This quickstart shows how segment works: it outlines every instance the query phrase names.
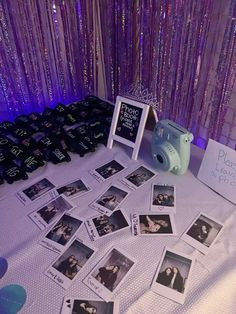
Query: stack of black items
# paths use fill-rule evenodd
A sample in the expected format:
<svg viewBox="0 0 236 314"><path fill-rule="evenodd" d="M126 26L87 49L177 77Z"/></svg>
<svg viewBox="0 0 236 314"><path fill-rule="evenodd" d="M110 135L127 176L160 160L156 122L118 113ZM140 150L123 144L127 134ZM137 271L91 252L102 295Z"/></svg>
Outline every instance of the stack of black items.
<svg viewBox="0 0 236 314"><path fill-rule="evenodd" d="M55 164L63 162L69 162L71 158L68 152L72 152L78 154L82 157L89 152L94 152L99 144L106 144L108 138L113 112L114 106L109 103L102 100L95 96L88 96L83 100L66 105L59 104L54 108L46 108L41 115L33 112L28 115L20 115L13 122L7 121L0 123L0 184L4 183L4 180L9 183L19 180L28 178L27 173L30 173L42 166L47 162L51 162Z"/></svg>

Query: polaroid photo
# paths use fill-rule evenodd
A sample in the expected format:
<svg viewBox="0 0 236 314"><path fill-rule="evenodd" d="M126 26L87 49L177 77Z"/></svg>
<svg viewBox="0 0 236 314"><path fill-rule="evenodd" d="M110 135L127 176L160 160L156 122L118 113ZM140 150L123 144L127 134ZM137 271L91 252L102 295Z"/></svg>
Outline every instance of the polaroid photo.
<svg viewBox="0 0 236 314"><path fill-rule="evenodd" d="M142 235L140 236L147 235L168 235L168 236L177 234L176 230L176 226L174 216L173 214L151 214L149 211L148 213L136 214L131 214L132 235L137 236Z"/></svg>
<svg viewBox="0 0 236 314"><path fill-rule="evenodd" d="M40 198L50 191L51 191L51 195L49 192L50 199L52 199L56 197L55 191L52 190L55 188L55 185L48 180L47 178L43 178L43 179L16 193L17 198L25 205L31 204L34 201Z"/></svg>
<svg viewBox="0 0 236 314"><path fill-rule="evenodd" d="M89 235L90 239L93 241L118 232L130 227L130 223L128 222L128 218L125 213L121 210L119 209L112 213L111 216L104 215L93 218L86 221L85 220L85 225Z"/></svg>
<svg viewBox="0 0 236 314"><path fill-rule="evenodd" d="M152 184L151 203L151 211L158 211L175 213L176 211L176 190L174 185L170 185Z"/></svg>
<svg viewBox="0 0 236 314"><path fill-rule="evenodd" d="M172 249L165 248L155 276L151 286L152 291L183 305L185 300L188 289L189 283L191 279L191 275L193 266L195 261L195 257L184 254Z"/></svg>
<svg viewBox="0 0 236 314"><path fill-rule="evenodd" d="M154 176L158 174L156 173L147 167L143 165L140 165L140 166L130 173L120 180L123 183L130 188L130 189L135 190L140 187L154 177Z"/></svg>
<svg viewBox="0 0 236 314"><path fill-rule="evenodd" d="M70 201L63 196L59 196L48 203L47 203L40 208L33 212L28 215L38 227L42 230L43 230L54 221L58 218L65 212L70 210L76 206Z"/></svg>
<svg viewBox="0 0 236 314"><path fill-rule="evenodd" d="M52 279L52 280L65 289L69 288L72 283L85 264L88 262L96 250L96 249L84 243L82 243L79 239L75 239L72 243L49 267L45 272L45 275Z"/></svg>
<svg viewBox="0 0 236 314"><path fill-rule="evenodd" d="M102 301L100 300L76 298L65 297L62 305L61 314L84 314L88 313L97 314L118 314L119 312L119 303L117 300L108 302Z"/></svg>
<svg viewBox="0 0 236 314"><path fill-rule="evenodd" d="M185 232L181 237L181 239L185 241L187 243L195 248L202 253L206 255L209 251L210 247L214 244L221 234L223 230L223 224L215 219L203 213L200 213L194 220Z"/></svg>
<svg viewBox="0 0 236 314"><path fill-rule="evenodd" d="M111 185L104 193L88 206L98 211L103 214L110 216L115 209L122 203L127 196L128 196L129 192L121 188L114 185Z"/></svg>
<svg viewBox="0 0 236 314"><path fill-rule="evenodd" d="M91 187L90 187L81 179L77 179L79 180L73 181L71 182L61 186L55 190L57 191L59 195L63 194L65 196L69 198L74 198L85 194L90 191L91 191Z"/></svg>
<svg viewBox="0 0 236 314"><path fill-rule="evenodd" d="M41 245L52 250L57 253L62 253L62 250L63 252L66 246L67 248L70 242L75 238L78 231L83 223L83 221L79 219L74 216L67 214L63 214L63 215L54 225L47 233L40 242Z"/></svg>
<svg viewBox="0 0 236 314"><path fill-rule="evenodd" d="M115 160L111 160L111 161L93 170L89 171L89 173L93 176L100 182L102 182L108 179L118 173L125 169L126 167L119 162Z"/></svg>
<svg viewBox="0 0 236 314"><path fill-rule="evenodd" d="M104 300L107 302L110 301L114 294L118 289L133 267L135 265L136 261L126 253L122 251L115 248L112 248L100 261L88 275L83 281L87 286Z"/></svg>

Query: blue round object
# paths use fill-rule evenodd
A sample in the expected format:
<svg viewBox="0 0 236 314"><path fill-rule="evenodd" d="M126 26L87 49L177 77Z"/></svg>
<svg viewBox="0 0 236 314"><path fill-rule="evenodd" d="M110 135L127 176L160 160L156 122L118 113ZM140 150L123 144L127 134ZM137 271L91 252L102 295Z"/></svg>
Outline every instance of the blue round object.
<svg viewBox="0 0 236 314"><path fill-rule="evenodd" d="M8 264L6 259L2 257L0 257L0 279L3 277L6 272L8 268Z"/></svg>
<svg viewBox="0 0 236 314"><path fill-rule="evenodd" d="M22 308L25 303L26 299L26 292L24 288L22 286L18 285L7 285L0 289L0 314L15 314Z"/></svg>

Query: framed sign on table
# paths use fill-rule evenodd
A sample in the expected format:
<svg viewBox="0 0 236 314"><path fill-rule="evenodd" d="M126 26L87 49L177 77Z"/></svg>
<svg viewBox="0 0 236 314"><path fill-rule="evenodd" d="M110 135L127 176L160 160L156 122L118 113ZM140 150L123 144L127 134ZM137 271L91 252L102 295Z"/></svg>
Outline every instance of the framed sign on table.
<svg viewBox="0 0 236 314"><path fill-rule="evenodd" d="M112 148L114 140L122 143L133 148L132 159L136 160L137 158L147 118L150 106L146 104L129 99L121 96L117 96L116 101L110 132L107 145L108 148Z"/></svg>

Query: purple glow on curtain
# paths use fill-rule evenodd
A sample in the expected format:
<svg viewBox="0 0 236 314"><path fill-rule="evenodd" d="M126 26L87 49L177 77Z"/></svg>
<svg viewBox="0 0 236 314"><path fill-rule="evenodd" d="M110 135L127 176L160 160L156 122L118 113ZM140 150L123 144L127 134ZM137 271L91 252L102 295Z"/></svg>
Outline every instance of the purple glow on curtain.
<svg viewBox="0 0 236 314"><path fill-rule="evenodd" d="M114 100L118 94L125 94L127 87L141 83L144 88L144 93L150 93L158 101L158 112L159 118L168 118L179 123L193 132L195 136L195 143L205 142L204 147L209 137L219 140L224 122L224 118L235 81L236 73L235 20L236 1L232 0L220 1L200 1L196 0L188 1L168 1L164 0L154 1L127 1L123 0L111 1L100 0L102 29L105 66L109 100ZM204 127L204 137L201 131Z"/></svg>
<svg viewBox="0 0 236 314"><path fill-rule="evenodd" d="M57 1L48 0L42 1L8 0L0 3L0 112L0 120L9 118L13 119L16 115L33 111L42 111L45 106L53 106L59 102L67 103L83 97L94 90L93 81L93 37L92 0L84 1L77 0Z"/></svg>
<svg viewBox="0 0 236 314"><path fill-rule="evenodd" d="M26 0L9 0L0 2L0 119L13 118L20 113L34 111L42 111L45 106L53 106L59 102L67 103L91 93L95 95L98 89L99 73L102 73L108 100L114 101L117 95L122 94L130 87L140 84L144 87L143 94L148 100L151 96L157 103L159 119L170 118L193 132L195 136L195 143L207 143L208 138L220 140L236 76L236 38L235 34L236 4L235 0L215 1L185 0L181 1L159 0L155 1L149 0L128 1L124 0L99 0L95 3L91 0ZM233 111L236 118L236 107ZM98 48L102 46L102 54ZM229 127L233 130L234 124ZM224 139L226 143L229 137Z"/></svg>

